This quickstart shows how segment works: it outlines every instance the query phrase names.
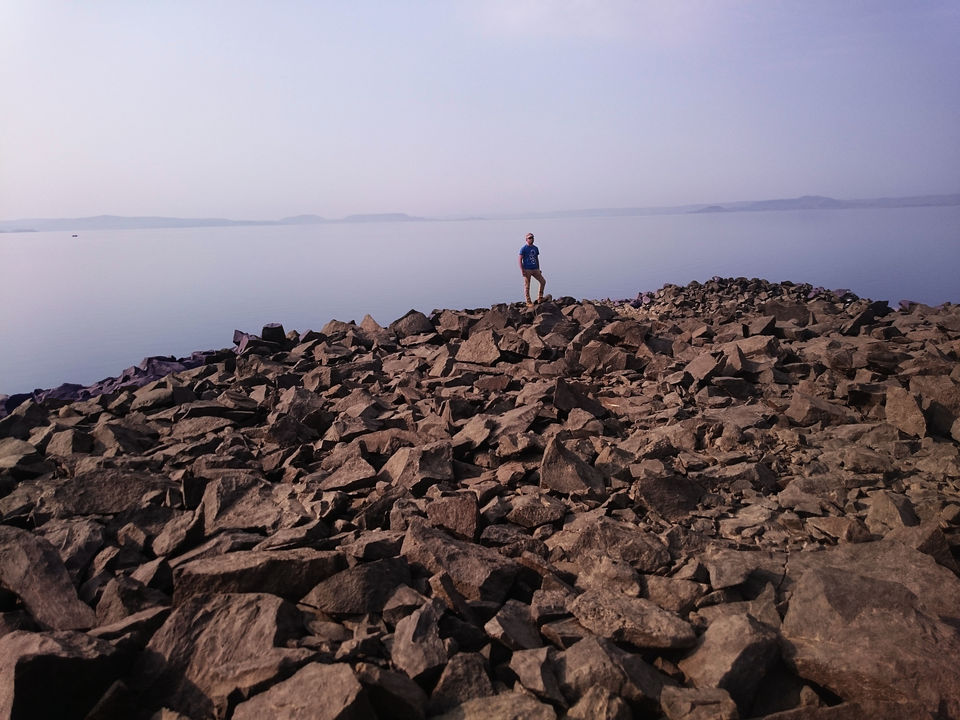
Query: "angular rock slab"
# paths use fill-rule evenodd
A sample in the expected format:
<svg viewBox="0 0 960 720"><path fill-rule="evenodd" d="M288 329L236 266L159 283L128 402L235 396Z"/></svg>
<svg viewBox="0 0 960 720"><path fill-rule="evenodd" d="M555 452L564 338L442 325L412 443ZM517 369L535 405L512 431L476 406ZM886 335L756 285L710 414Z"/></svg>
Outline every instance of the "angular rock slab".
<svg viewBox="0 0 960 720"><path fill-rule="evenodd" d="M919 702L936 717L960 717L960 635L955 624L944 622L914 593L901 583L858 574L851 568L822 567L808 570L796 584L782 628L784 657L800 676L827 688L846 701L878 702ZM960 611L957 589L946 583L943 594L951 593L955 611L951 619L955 623Z"/></svg>
<svg viewBox="0 0 960 720"><path fill-rule="evenodd" d="M569 709L566 715L566 720L631 720L634 716L628 704L621 698L600 687L593 687L585 693L575 705Z"/></svg>
<svg viewBox="0 0 960 720"><path fill-rule="evenodd" d="M15 631L0 638L0 717L9 719L50 718L83 718L109 686L123 671L123 660L114 645L79 632L65 631L37 633Z"/></svg>
<svg viewBox="0 0 960 720"><path fill-rule="evenodd" d="M191 561L177 567L174 572L174 604L179 605L192 596L207 593L225 593L266 592L295 602L319 582L344 569L346 565L344 554L338 551L321 551L305 548L291 550L234 552Z"/></svg>
<svg viewBox="0 0 960 720"><path fill-rule="evenodd" d="M209 536L221 531L232 530L273 531L280 525L296 525L296 519L285 518L283 505L277 494L277 488L261 478L248 475L227 476L212 481L206 486L201 503L203 511L205 534Z"/></svg>
<svg viewBox="0 0 960 720"><path fill-rule="evenodd" d="M409 490L415 495L420 495L429 487L441 481L454 480L452 445L444 440L417 447L401 447L385 464L378 475L378 479Z"/></svg>
<svg viewBox="0 0 960 720"><path fill-rule="evenodd" d="M575 703L596 687L602 688L614 696L622 698L633 705L652 711L656 710L657 703L665 678L637 654L622 650L609 641L591 635L580 640L563 652L558 654L556 672L562 693L570 703Z"/></svg>
<svg viewBox="0 0 960 720"><path fill-rule="evenodd" d="M668 686L663 688L660 698L661 707L668 720L738 720L740 716L736 705L726 690L715 688L685 688Z"/></svg>
<svg viewBox="0 0 960 720"><path fill-rule="evenodd" d="M311 651L282 648L284 642L302 635L302 619L296 607L274 595L251 593L198 596L191 598L173 612L151 639L135 672L135 683L154 704L162 704L191 717L222 718L227 716L232 702L249 696L309 659Z"/></svg>
<svg viewBox="0 0 960 720"><path fill-rule="evenodd" d="M487 660L478 653L466 653L460 652L451 657L443 671L431 695L427 709L430 715L440 714L473 699L494 695L487 668Z"/></svg>
<svg viewBox="0 0 960 720"><path fill-rule="evenodd" d="M551 651L547 648L513 651L509 666L511 670L517 677L521 685L541 699L552 703L561 705L565 702L560 690L553 665L549 657Z"/></svg>
<svg viewBox="0 0 960 720"><path fill-rule="evenodd" d="M497 337L492 330L483 330L470 335L468 340L462 343L456 355L457 361L489 365L494 364L500 357L501 352Z"/></svg>
<svg viewBox="0 0 960 720"><path fill-rule="evenodd" d="M575 496L602 496L605 485L602 474L566 448L555 437L550 439L544 452L540 468L540 486L544 489Z"/></svg>
<svg viewBox="0 0 960 720"><path fill-rule="evenodd" d="M380 560L357 565L332 575L319 583L302 598L301 602L332 614L363 614L373 612L382 612L385 604L397 587L409 584L411 579L409 568L404 558L387 558Z"/></svg>
<svg viewBox="0 0 960 720"><path fill-rule="evenodd" d="M556 720L557 714L550 705L540 702L530 695L522 692L509 692L497 695L470 700L442 715L436 716L435 720Z"/></svg>
<svg viewBox="0 0 960 720"><path fill-rule="evenodd" d="M448 659L445 646L439 635L437 625L442 612L436 604L430 603L418 609L397 623L395 630L391 656L393 663L410 677L416 680L432 681L438 675Z"/></svg>
<svg viewBox="0 0 960 720"><path fill-rule="evenodd" d="M58 486L54 492L51 504L54 514L58 516L97 515L110 515L141 508L143 496L147 493L177 489L177 484L165 477L142 472L132 472L124 470L105 469L82 473Z"/></svg>
<svg viewBox="0 0 960 720"><path fill-rule="evenodd" d="M43 627L55 630L68 630L87 629L96 625L96 617L93 609L81 602L68 572L55 548L45 539L27 531L9 526L0 526L0 586L16 594L37 623Z"/></svg>
<svg viewBox="0 0 960 720"><path fill-rule="evenodd" d="M512 651L525 650L541 647L543 643L536 625L532 619L529 606L516 600L511 599L506 602L492 619L485 624L484 629L488 636L496 640Z"/></svg>
<svg viewBox="0 0 960 720"><path fill-rule="evenodd" d="M302 668L288 679L238 705L233 714L233 720L298 720L365 720L375 716L365 691L349 665L341 663L330 664L312 663Z"/></svg>
<svg viewBox="0 0 960 720"><path fill-rule="evenodd" d="M578 596L570 605L570 610L581 624L593 633L617 642L627 642L639 648L681 648L690 647L697 641L693 626L647 599L634 597L603 589L591 589Z"/></svg>
<svg viewBox="0 0 960 720"><path fill-rule="evenodd" d="M355 667L356 676L367 691L369 701L378 718L392 717L398 720L425 720L428 699L426 694L416 683L403 673L383 669L373 664L360 662Z"/></svg>
<svg viewBox="0 0 960 720"><path fill-rule="evenodd" d="M720 617L710 624L693 653L680 661L679 667L697 688L718 688L727 691L744 714L749 709L761 681L778 654L778 634L749 615L729 615Z"/></svg>
<svg viewBox="0 0 960 720"><path fill-rule="evenodd" d="M503 603L520 568L515 562L505 558L495 551L476 544L453 539L442 532L424 527L417 523L412 523L404 540L401 553L411 564L418 563L432 573L444 571L449 575L458 591L469 600L485 600Z"/></svg>
<svg viewBox="0 0 960 720"><path fill-rule="evenodd" d="M630 564L635 569L642 572L654 572L670 561L669 551L659 537L653 533L644 531L632 524L616 520L605 516L581 515L549 538L546 544L552 550L562 550L572 562L593 565L597 558L604 556Z"/></svg>

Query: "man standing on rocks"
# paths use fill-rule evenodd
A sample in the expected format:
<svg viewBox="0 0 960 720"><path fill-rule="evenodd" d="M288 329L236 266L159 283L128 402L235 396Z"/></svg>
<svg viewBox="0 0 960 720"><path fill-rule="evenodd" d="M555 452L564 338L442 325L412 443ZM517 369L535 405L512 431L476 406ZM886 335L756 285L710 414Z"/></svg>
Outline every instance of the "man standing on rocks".
<svg viewBox="0 0 960 720"><path fill-rule="evenodd" d="M527 233L525 240L525 244L519 251L519 264L523 276L525 301L529 307L533 305L530 294L530 280L532 276L539 282L539 290L537 302L541 302L544 297L545 280L539 268L539 250L534 244L534 237L533 233Z"/></svg>

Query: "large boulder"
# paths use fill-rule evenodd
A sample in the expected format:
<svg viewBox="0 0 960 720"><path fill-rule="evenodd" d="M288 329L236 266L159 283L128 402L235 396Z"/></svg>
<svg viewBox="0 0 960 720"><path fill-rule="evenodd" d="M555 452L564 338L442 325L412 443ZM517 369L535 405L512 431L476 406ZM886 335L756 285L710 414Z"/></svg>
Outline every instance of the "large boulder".
<svg viewBox="0 0 960 720"><path fill-rule="evenodd" d="M404 558L387 558L372 562L359 564L331 575L320 582L302 597L301 603L317 608L323 612L336 615L357 615L374 612L382 612L385 604L398 586L410 584L411 578L409 568Z"/></svg>
<svg viewBox="0 0 960 720"><path fill-rule="evenodd" d="M375 715L366 692L349 665L344 663L324 664L315 662L306 665L289 678L237 705L232 716L234 720L301 720L306 717L315 720L367 720Z"/></svg>
<svg viewBox="0 0 960 720"><path fill-rule="evenodd" d="M600 496L604 493L605 483L602 474L568 449L554 437L548 443L544 452L540 467L540 484L542 488L567 495L582 496Z"/></svg>
<svg viewBox="0 0 960 720"><path fill-rule="evenodd" d="M570 610L581 624L595 634L620 643L628 643L638 648L684 648L692 646L696 641L696 635L693 627L673 613L663 609L649 600L630 596L617 592L604 589L591 589L578 596L570 605Z"/></svg>
<svg viewBox="0 0 960 720"><path fill-rule="evenodd" d="M63 631L38 633L15 631L0 638L0 717L11 720L30 720L35 719L65 720L84 717L110 685L125 670L126 660L114 644L79 632Z"/></svg>
<svg viewBox="0 0 960 720"><path fill-rule="evenodd" d="M784 657L800 676L821 685L845 700L868 704L880 702L920 704L933 714L946 717L960 717L960 682L954 669L960 662L960 640L955 623L960 614L960 579L930 557L894 540L841 546L827 553L804 553L789 562L790 598L782 629Z"/></svg>
<svg viewBox="0 0 960 720"><path fill-rule="evenodd" d="M234 702L250 697L306 662L312 655L311 651L287 648L285 644L303 634L302 619L296 607L276 596L259 593L225 594L192 597L173 612L151 639L134 674L134 685L149 706L162 704L190 717L226 718Z"/></svg>
<svg viewBox="0 0 960 720"><path fill-rule="evenodd" d="M80 601L70 576L60 556L49 541L30 532L9 526L0 526L0 587L17 595L33 619L43 628L55 630L71 630L92 628L96 623L95 613L89 606Z"/></svg>
<svg viewBox="0 0 960 720"><path fill-rule="evenodd" d="M719 617L709 625L694 651L679 663L680 668L691 682L699 688L719 688L727 691L744 714L749 710L759 685L779 654L777 633L748 614L740 615L732 614Z"/></svg>
<svg viewBox="0 0 960 720"><path fill-rule="evenodd" d="M164 475L118 469L104 469L84 472L58 485L52 495L51 506L55 514L62 517L100 515L112 515L142 508L144 495L178 489L177 484Z"/></svg>
<svg viewBox="0 0 960 720"><path fill-rule="evenodd" d="M421 523L413 522L409 527L400 553L412 564L419 564L432 573L447 572L457 589L467 600L481 600L503 603L520 569L517 564L491 549L469 542L456 540L441 531L425 527Z"/></svg>
<svg viewBox="0 0 960 720"><path fill-rule="evenodd" d="M403 447L397 450L380 470L377 479L408 490L417 496L423 494L427 488L439 482L453 480L453 456L451 442L439 441L416 447Z"/></svg>
<svg viewBox="0 0 960 720"><path fill-rule="evenodd" d="M192 596L208 593L266 592L295 601L319 582L342 570L346 564L344 554L338 551L320 551L306 548L288 550L235 552L193 560L177 566L174 572L174 604L179 605Z"/></svg>

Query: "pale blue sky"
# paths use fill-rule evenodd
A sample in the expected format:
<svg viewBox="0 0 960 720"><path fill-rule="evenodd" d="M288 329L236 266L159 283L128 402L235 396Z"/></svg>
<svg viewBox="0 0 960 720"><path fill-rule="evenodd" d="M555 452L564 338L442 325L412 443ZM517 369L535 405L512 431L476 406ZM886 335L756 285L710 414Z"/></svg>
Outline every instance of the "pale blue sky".
<svg viewBox="0 0 960 720"><path fill-rule="evenodd" d="M957 192L960 188L960 6L956 0L865 2L853 0L653 1L558 0L337 2L278 0L6 0L0 4L0 219L108 214L270 219L307 212L335 218L354 213L393 212L440 216L712 202L822 194L850 198Z"/></svg>

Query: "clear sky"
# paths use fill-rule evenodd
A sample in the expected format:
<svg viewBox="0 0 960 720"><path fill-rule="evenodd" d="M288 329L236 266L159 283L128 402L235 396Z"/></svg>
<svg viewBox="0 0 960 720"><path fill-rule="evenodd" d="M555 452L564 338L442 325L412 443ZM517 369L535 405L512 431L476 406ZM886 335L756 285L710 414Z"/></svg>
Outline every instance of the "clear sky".
<svg viewBox="0 0 960 720"><path fill-rule="evenodd" d="M309 212L336 219L353 213L404 212L435 217L603 207L651 206L824 194L844 198L960 192L960 3L955 0L475 0L372 1L272 0L3 0L0 4L0 219L108 214L269 219Z"/></svg>

